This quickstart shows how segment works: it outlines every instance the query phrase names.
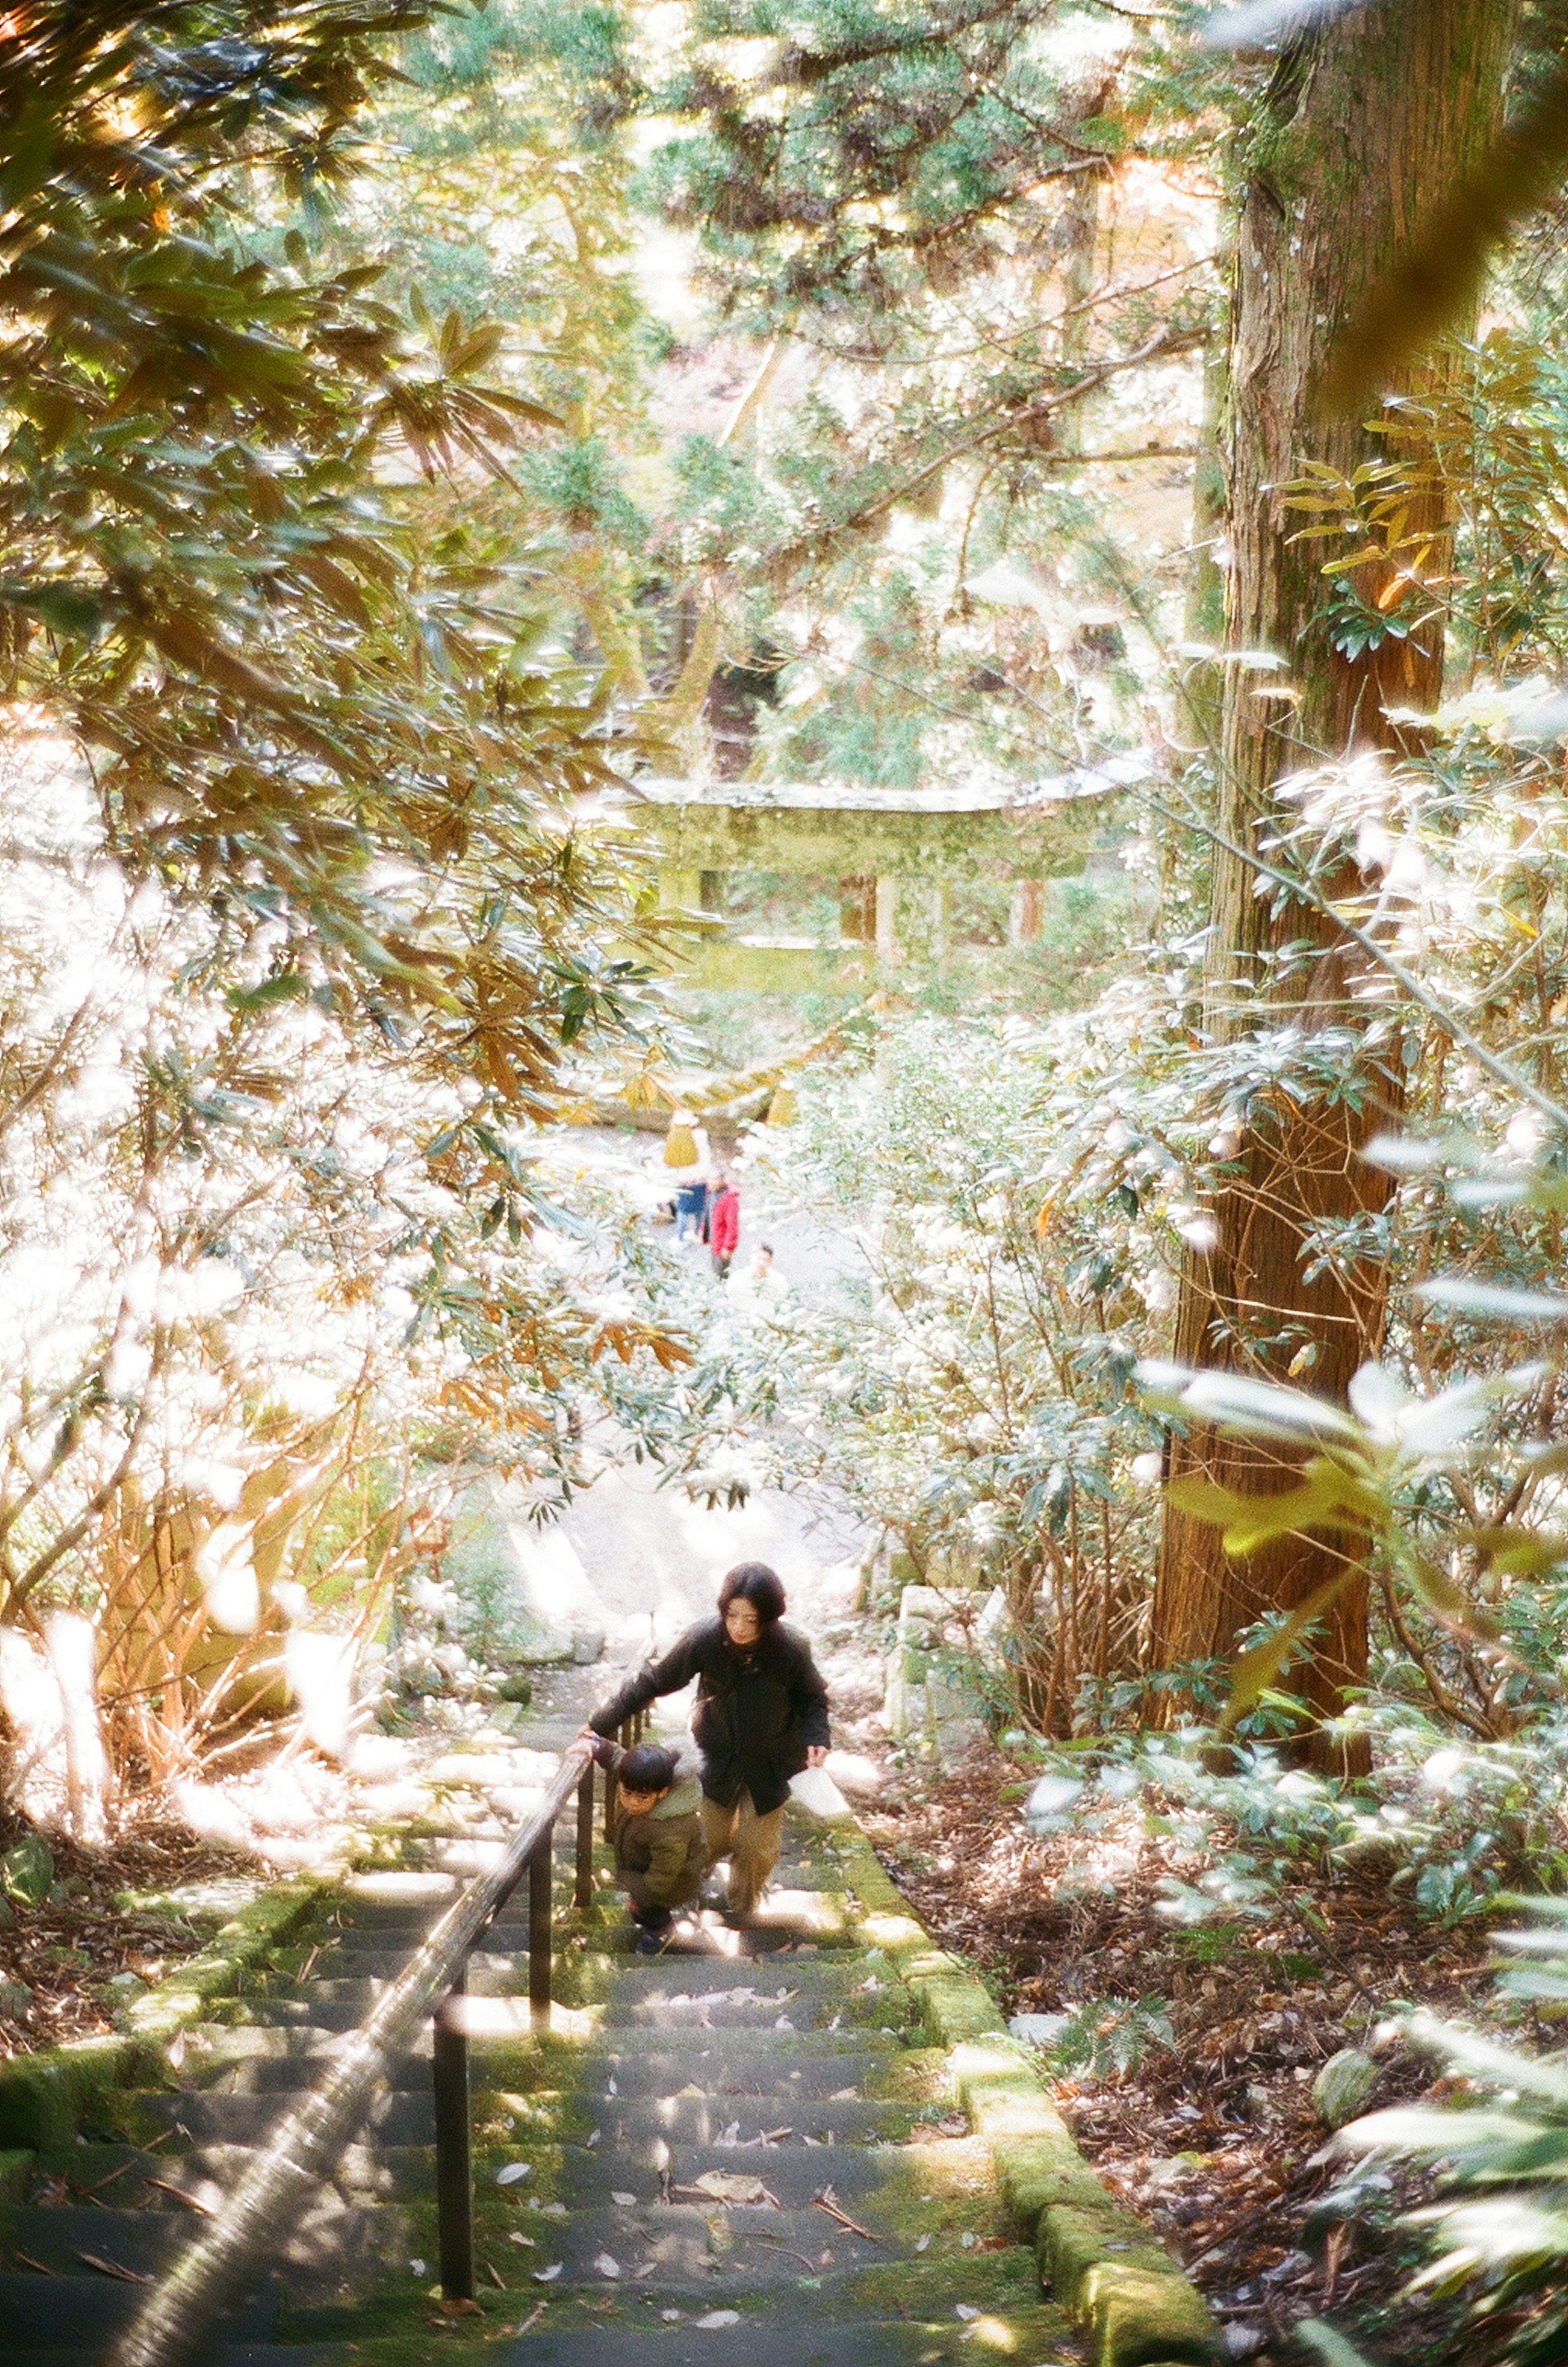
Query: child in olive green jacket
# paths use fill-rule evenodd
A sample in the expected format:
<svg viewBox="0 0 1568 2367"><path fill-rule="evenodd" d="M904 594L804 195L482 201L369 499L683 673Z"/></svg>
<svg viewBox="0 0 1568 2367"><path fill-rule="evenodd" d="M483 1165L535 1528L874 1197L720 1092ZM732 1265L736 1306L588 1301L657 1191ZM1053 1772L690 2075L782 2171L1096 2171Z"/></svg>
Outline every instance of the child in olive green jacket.
<svg viewBox="0 0 1568 2367"><path fill-rule="evenodd" d="M673 1909L696 1900L706 1864L702 1831L700 1783L694 1771L687 1768L674 1750L647 1742L624 1752L608 1741L595 1739L591 1755L616 1777L619 1795L615 1837L616 1875L628 1894L638 1954L657 1954L663 1945L673 1921Z"/></svg>

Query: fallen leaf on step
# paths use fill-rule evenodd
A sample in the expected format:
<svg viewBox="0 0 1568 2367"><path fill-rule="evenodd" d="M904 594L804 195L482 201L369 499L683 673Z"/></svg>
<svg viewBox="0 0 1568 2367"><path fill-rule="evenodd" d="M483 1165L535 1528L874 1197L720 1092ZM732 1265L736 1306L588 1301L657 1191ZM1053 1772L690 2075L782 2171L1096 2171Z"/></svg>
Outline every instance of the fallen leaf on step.
<svg viewBox="0 0 1568 2367"><path fill-rule="evenodd" d="M453 2317L480 2315L479 2305L472 2299L442 2297L435 2305L443 2316Z"/></svg>
<svg viewBox="0 0 1568 2367"><path fill-rule="evenodd" d="M914 2248L917 2253L922 2253L928 2248L931 2239L930 2233L922 2236L917 2240Z"/></svg>
<svg viewBox="0 0 1568 2367"><path fill-rule="evenodd" d="M536 2248L536 2240L516 2231L510 2231L508 2240L516 2247L530 2248Z"/></svg>
<svg viewBox="0 0 1568 2367"><path fill-rule="evenodd" d="M954 2305L954 2316L966 2322L973 2321L980 2317L981 2312L974 2307L961 2303Z"/></svg>
<svg viewBox="0 0 1568 2367"><path fill-rule="evenodd" d="M559 2277L564 2264L558 2262L533 2272L535 2282L550 2282Z"/></svg>
<svg viewBox="0 0 1568 2367"><path fill-rule="evenodd" d="M136 2271L119 2263L114 2262L89 2251L80 2250L75 2257L90 2267L114 2279L138 2284L151 2284L155 2281L146 2273Z"/></svg>
<svg viewBox="0 0 1568 2367"><path fill-rule="evenodd" d="M696 2327L703 2330L716 2330L739 2324L739 2312L728 2310L719 2310L707 2313L694 2321Z"/></svg>
<svg viewBox="0 0 1568 2367"><path fill-rule="evenodd" d="M525 2162L514 2161L503 2165L496 2174L496 2182L499 2187L505 2188L520 2182L531 2174L531 2165Z"/></svg>
<svg viewBox="0 0 1568 2367"><path fill-rule="evenodd" d="M762 2205L779 2209L778 2201L760 2179L744 2174L710 2171L700 2174L690 2191L698 2191L724 2203L744 2206Z"/></svg>
<svg viewBox="0 0 1568 2367"><path fill-rule="evenodd" d="M586 2147L592 2148L597 2146L601 2139L602 2132L600 2128L595 2127L585 2140Z"/></svg>
<svg viewBox="0 0 1568 2367"><path fill-rule="evenodd" d="M622 2273L620 2264L606 2251L601 2251L592 2263L595 2271L603 2277L618 2280Z"/></svg>
<svg viewBox="0 0 1568 2367"><path fill-rule="evenodd" d="M633 2193L624 2191L613 2191L611 2200L620 2207L634 2207L638 2198Z"/></svg>

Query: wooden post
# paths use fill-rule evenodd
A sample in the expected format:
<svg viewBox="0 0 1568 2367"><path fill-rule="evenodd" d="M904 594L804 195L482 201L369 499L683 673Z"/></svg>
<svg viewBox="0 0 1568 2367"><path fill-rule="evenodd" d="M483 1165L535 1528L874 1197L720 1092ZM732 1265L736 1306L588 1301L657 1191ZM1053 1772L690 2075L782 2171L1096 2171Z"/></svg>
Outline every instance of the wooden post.
<svg viewBox="0 0 1568 2367"><path fill-rule="evenodd" d="M546 1835L529 1861L529 1993L531 2023L535 2031L548 2030L552 1995L551 1971L552 1835Z"/></svg>
<svg viewBox="0 0 1568 2367"><path fill-rule="evenodd" d="M471 2127L468 2040L461 2015L466 1988L466 1966L435 2010L434 2024L433 2078L435 2116L439 2270L443 2297L447 2300L471 2301L475 2295L472 2221Z"/></svg>
<svg viewBox="0 0 1568 2367"><path fill-rule="evenodd" d="M1009 944L1021 945L1036 941L1041 934L1043 905L1042 882L1037 879L1021 879L1013 883L1010 902L1008 938Z"/></svg>
<svg viewBox="0 0 1568 2367"><path fill-rule="evenodd" d="M593 1801L593 1761L585 1762L578 1791L576 1837L574 1903L579 1911L586 1911L592 1900Z"/></svg>
<svg viewBox="0 0 1568 2367"><path fill-rule="evenodd" d="M898 962L900 952L897 933L897 917L899 883L897 878L878 877L874 883L874 938L878 958L890 963Z"/></svg>

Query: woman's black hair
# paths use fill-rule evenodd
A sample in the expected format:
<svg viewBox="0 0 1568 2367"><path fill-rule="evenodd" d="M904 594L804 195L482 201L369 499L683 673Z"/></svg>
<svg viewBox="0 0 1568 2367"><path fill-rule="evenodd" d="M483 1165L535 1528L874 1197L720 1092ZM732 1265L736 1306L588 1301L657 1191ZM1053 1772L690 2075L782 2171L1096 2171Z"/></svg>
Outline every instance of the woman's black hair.
<svg viewBox="0 0 1568 2367"><path fill-rule="evenodd" d="M621 1789L637 1795L668 1791L673 1784L677 1765L676 1755L671 1750L653 1743L640 1743L626 1751L616 1771Z"/></svg>
<svg viewBox="0 0 1568 2367"><path fill-rule="evenodd" d="M739 1599L750 1603L764 1631L778 1623L787 1607L784 1588L773 1569L761 1562L745 1562L733 1568L722 1580L718 1595L718 1609L721 1619L732 1603Z"/></svg>

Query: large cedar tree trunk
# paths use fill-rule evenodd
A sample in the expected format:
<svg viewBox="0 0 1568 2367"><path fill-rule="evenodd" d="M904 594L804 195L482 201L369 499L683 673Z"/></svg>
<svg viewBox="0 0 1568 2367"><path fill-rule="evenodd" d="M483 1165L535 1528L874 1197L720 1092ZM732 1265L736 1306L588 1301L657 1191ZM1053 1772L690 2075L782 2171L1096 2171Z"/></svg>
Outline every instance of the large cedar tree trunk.
<svg viewBox="0 0 1568 2367"><path fill-rule="evenodd" d="M1383 709L1435 705L1442 685L1441 628L1384 643L1356 663L1336 653L1319 619L1326 594L1323 545L1291 541L1305 520L1286 508L1279 491L1315 459L1348 474L1384 446L1359 419L1325 420L1318 407L1325 361L1335 336L1438 194L1472 164L1496 130L1514 15L1511 0L1406 0L1363 9L1282 53L1264 106L1239 223L1230 361L1228 644L1233 651L1269 650L1285 659L1295 702L1262 695L1281 680L1236 664L1226 669L1220 819L1223 837L1252 849L1295 812L1275 794L1280 777L1330 755L1400 743ZM1304 1281L1303 1244L1313 1224L1379 1210L1385 1185L1356 1150L1399 1113L1399 1070L1368 1062L1352 1098L1275 1099L1247 1129L1213 1210L1220 1237L1211 1254L1190 1258L1178 1312L1178 1359L1281 1379L1293 1363L1303 1385L1337 1399L1382 1336L1385 1276L1375 1259ZM1217 1037L1295 1017L1306 1034L1365 1018L1353 946L1300 905L1274 918L1246 862L1215 849L1209 1026ZM1269 1611L1292 1607L1342 1564L1343 1546L1290 1537L1235 1562L1224 1555L1217 1530L1167 1508L1156 1589L1154 1645L1158 1666L1233 1652L1237 1631ZM1339 1597L1312 1667L1293 1682L1327 1716L1367 1671L1366 1582L1358 1576ZM1194 1471L1254 1494L1292 1483L1284 1457L1200 1433L1170 1440L1170 1476ZM1314 952L1283 978L1266 957L1305 938ZM1357 581L1373 597L1380 583L1370 568Z"/></svg>

